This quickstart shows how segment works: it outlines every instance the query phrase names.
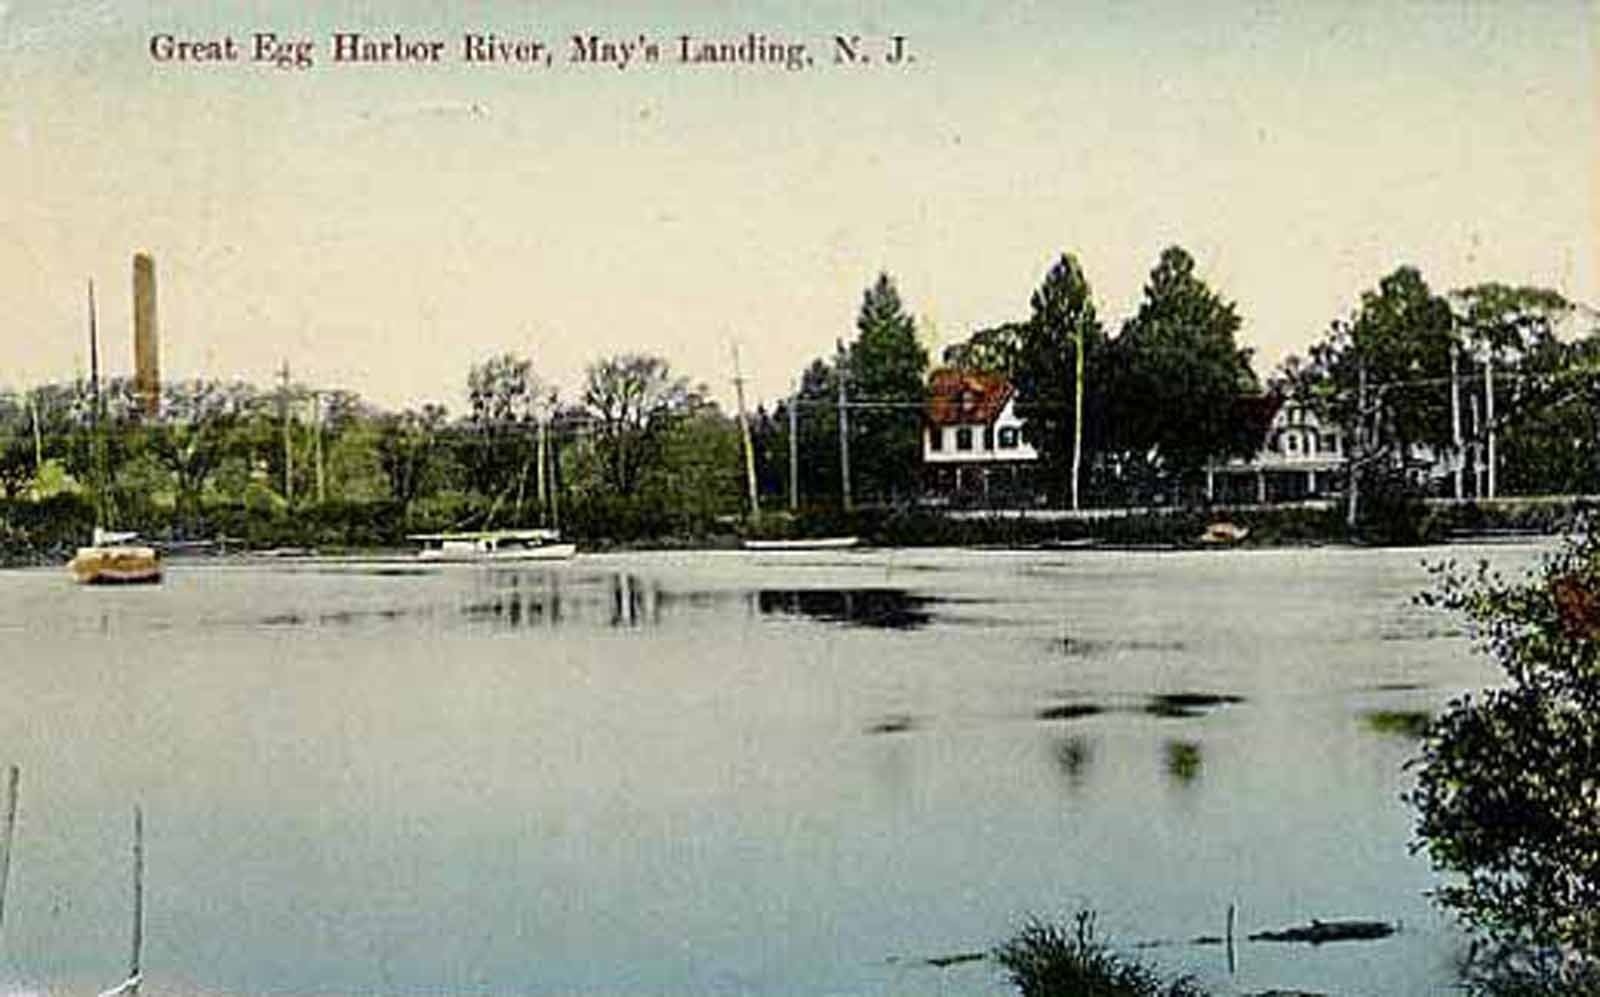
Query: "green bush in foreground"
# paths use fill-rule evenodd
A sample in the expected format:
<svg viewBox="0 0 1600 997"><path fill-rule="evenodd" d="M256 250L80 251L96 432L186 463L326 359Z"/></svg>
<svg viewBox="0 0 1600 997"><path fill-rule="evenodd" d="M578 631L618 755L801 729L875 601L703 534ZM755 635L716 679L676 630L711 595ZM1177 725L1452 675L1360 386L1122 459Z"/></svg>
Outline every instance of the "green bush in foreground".
<svg viewBox="0 0 1600 997"><path fill-rule="evenodd" d="M1480 566L1475 575L1441 567L1438 589L1420 597L1420 602L1454 611L1469 620L1480 648L1494 657L1506 676L1503 685L1461 697L1429 728L1417 763L1417 785L1407 798L1417 811L1417 845L1448 878L1436 897L1481 937L1493 958L1478 961L1498 983L1480 988L1489 993L1530 993L1546 982L1560 993L1595 993L1600 975L1600 538L1592 536L1568 544L1522 582L1508 582Z"/></svg>
<svg viewBox="0 0 1600 997"><path fill-rule="evenodd" d="M1012 982L1024 997L1204 997L1204 993L1186 976L1166 983L1144 965L1119 955L1095 937L1094 913L1080 910L1071 929L1034 919L994 951L993 958L1006 969Z"/></svg>

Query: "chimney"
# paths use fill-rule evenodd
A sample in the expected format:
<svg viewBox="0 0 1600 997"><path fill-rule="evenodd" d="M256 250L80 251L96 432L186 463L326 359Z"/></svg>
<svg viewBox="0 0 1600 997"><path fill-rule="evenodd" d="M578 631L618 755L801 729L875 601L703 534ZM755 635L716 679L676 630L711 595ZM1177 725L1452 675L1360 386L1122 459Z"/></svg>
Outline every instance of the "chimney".
<svg viewBox="0 0 1600 997"><path fill-rule="evenodd" d="M135 393L147 418L159 416L160 400L159 344L157 321L154 258L146 252L137 252L133 258L133 284Z"/></svg>

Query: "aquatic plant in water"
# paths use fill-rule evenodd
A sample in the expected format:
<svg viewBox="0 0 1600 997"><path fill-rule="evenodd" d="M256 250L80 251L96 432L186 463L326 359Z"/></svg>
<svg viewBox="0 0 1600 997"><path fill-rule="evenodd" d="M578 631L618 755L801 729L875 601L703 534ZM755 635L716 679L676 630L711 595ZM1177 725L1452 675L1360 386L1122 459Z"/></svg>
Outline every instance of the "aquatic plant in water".
<svg viewBox="0 0 1600 997"><path fill-rule="evenodd" d="M996 948L992 958L1006 969L1011 981L1024 997L1204 997L1204 993L1188 975L1166 982L1144 964L1116 953L1095 935L1095 913L1087 910L1076 913L1072 928L1032 918L1017 934Z"/></svg>

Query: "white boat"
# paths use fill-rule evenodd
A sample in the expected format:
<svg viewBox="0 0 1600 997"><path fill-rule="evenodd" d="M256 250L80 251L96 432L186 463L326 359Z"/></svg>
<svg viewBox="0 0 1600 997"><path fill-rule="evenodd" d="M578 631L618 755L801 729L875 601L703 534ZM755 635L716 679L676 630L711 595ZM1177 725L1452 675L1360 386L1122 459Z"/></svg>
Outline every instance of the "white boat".
<svg viewBox="0 0 1600 997"><path fill-rule="evenodd" d="M763 540L747 539L742 542L744 549L754 551L807 551L845 549L858 546L861 542L858 536L837 536L816 538Z"/></svg>
<svg viewBox="0 0 1600 997"><path fill-rule="evenodd" d="M576 553L576 544L561 541L558 531L545 529L470 531L411 535L408 539L423 546L416 556L418 560L433 562L487 563L562 560L573 558Z"/></svg>
<svg viewBox="0 0 1600 997"><path fill-rule="evenodd" d="M162 565L159 552L151 546L133 543L137 535L133 533L114 533L95 528L92 545L78 548L68 566L79 584L105 585L112 584L158 584L162 578Z"/></svg>

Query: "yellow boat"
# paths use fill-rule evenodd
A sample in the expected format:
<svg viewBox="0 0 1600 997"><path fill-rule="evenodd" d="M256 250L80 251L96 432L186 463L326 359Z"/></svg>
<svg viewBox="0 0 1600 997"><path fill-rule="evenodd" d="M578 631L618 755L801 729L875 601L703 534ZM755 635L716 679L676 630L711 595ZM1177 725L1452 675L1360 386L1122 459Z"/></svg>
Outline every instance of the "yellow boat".
<svg viewBox="0 0 1600 997"><path fill-rule="evenodd" d="M119 534L109 533L96 529L93 545L78 548L68 565L76 581L82 584L158 584L162 578L162 565L159 553L154 547L130 543L136 535L129 533Z"/></svg>

